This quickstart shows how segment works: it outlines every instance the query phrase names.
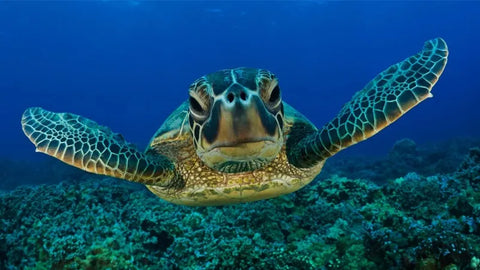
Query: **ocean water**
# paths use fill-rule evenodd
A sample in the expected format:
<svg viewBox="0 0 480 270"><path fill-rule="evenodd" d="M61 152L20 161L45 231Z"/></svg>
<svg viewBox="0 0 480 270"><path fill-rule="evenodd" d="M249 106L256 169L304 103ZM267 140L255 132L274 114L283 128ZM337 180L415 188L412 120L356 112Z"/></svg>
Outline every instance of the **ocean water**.
<svg viewBox="0 0 480 270"><path fill-rule="evenodd" d="M38 269L89 268L159 269L160 265L174 269L224 269L273 267L278 262L278 269L321 269L340 269L385 267L399 269L421 267L480 269L480 243L480 214L476 152L468 149L479 145L480 133L480 70L480 1L346 1L39 1L7 1L0 4L0 110L3 120L0 134L1 190L5 190L1 203L5 231L0 231L0 269L21 269L28 266ZM381 190L386 197L403 192L405 181L423 181L446 189L438 194L423 186L418 189L425 197L408 194L393 198L392 208L400 207L412 230L426 238L411 238L401 225L393 225L402 215L380 219L389 231L366 217L357 200L351 208L339 206L321 229L299 224L291 215L297 207L311 211L329 209L325 205L348 201L358 195L333 200L321 183L303 193L282 199L228 208L190 209L169 205L147 193L139 185L114 187L117 194L94 181L103 181L34 151L34 147L24 135L20 123L22 113L27 107L38 106L57 112L70 112L87 117L118 132L141 149L145 148L150 138L172 111L188 98L188 85L201 76L224 68L251 67L268 69L278 76L283 99L320 127L334 117L343 105L381 71L421 50L424 42L440 36L447 42L450 52L447 66L428 99L374 137L344 151L327 166L324 178L346 176L339 184L361 178L368 182L364 190ZM157 216L137 217L120 229L141 227L138 234L148 231L155 235L144 238L143 250L132 244L134 237L120 240L122 233L104 233L120 221L97 223L88 218L53 224L62 232L39 228L60 213L49 204L41 207L46 216L33 212L30 223L16 216L14 209L27 209L45 200L64 196L69 192L90 198L76 203L78 207L87 205L91 212L82 214L92 218L118 198L122 200L122 211L97 215L140 214L125 210L131 198L124 198L121 192L139 192L131 209L142 206L142 200L151 204L158 204L174 214L160 214L170 221L159 225L162 229L153 233L151 222L164 222ZM104 228L96 232L106 239L96 243L95 237L80 233L75 246L66 237L72 222ZM252 250L236 244L229 261L219 255L216 260L208 256L216 248L221 249L233 239L238 242L251 241ZM411 200L431 210L425 220L402 200ZM366 261L347 259L345 246L362 246L359 257ZM440 204L454 207L440 210L423 203L436 194ZM262 205L279 211L276 217L262 224L262 218L273 213L257 210ZM159 251L141 263L133 251ZM267 258L267 247L278 245L275 256L286 255L277 261ZM36 231L38 238L20 241L19 231L29 233L28 229ZM253 226L247 231L234 218L238 213ZM371 186L369 180L379 185L395 180L391 191ZM38 186L42 184L56 184L64 180L74 181L76 186ZM221 215L238 239L216 226L222 226ZM198 236L194 232L204 230L216 236L211 239ZM92 246L108 247L120 253L101 252ZM349 211L362 216L363 221L348 219ZM354 231L345 229L356 224L364 229ZM440 243L446 239L455 241L444 248ZM312 208L312 197L323 201ZM64 205L60 212L67 213L72 205ZM197 259L178 255L188 251ZM454 232L463 232L462 239L454 238ZM107 196L106 202L99 202L96 196ZM298 233L288 239L286 231ZM282 224L272 229L268 222ZM431 249L425 239L434 239ZM391 247L378 239L394 242ZM344 232L339 234L330 228L338 228ZM185 228L177 229L175 224L184 224ZM130 252L117 247L130 246ZM42 237L53 242L38 242ZM146 212L161 211L154 207ZM11 199L28 197L26 201ZM93 263L88 256L97 256ZM442 230L453 234L441 235ZM81 262L71 259L80 256ZM17 259L30 254L28 259Z"/></svg>
<svg viewBox="0 0 480 270"><path fill-rule="evenodd" d="M319 127L335 116L343 104L380 72L389 66L419 51L426 40L440 36L447 41L450 51L448 67L433 91L434 96L376 137L356 147L358 151L385 153L395 140L407 137L419 142L438 141L457 136L478 136L480 116L477 109L479 81L475 80L480 56L476 51L480 36L478 32L480 24L478 3L450 1L380 3L376 2L352 3L312 1L246 2L168 2L94 1L87 3L51 3L5 2L0 5L0 63L1 111L4 118L0 156L33 159L37 156L19 128L19 120L24 109L30 106L40 106L53 111L67 111L86 116L123 134L126 139L143 147L165 118L186 98L189 84L202 75L221 69L244 66L269 69L279 77L283 98L304 114Z"/></svg>

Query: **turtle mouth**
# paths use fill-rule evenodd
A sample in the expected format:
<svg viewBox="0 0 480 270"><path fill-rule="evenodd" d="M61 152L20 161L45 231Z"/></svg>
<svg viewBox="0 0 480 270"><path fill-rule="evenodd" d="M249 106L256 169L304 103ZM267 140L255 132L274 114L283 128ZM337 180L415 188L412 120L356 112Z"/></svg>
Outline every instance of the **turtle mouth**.
<svg viewBox="0 0 480 270"><path fill-rule="evenodd" d="M259 146L268 144L273 143L276 141L272 138L267 138L263 137L265 138L258 138L244 139L228 142L220 142L212 144L207 150L208 151L209 151L220 148L243 148L257 145Z"/></svg>
<svg viewBox="0 0 480 270"><path fill-rule="evenodd" d="M207 151L198 154L204 163L208 166L218 171L228 173L248 171L254 170L262 167L267 164L276 157L282 145L281 141L270 138L257 138L255 139L239 140L227 142L216 143L209 147Z"/></svg>
<svg viewBox="0 0 480 270"><path fill-rule="evenodd" d="M258 139L238 140L237 141L225 142L217 143L211 146L207 152L213 155L217 154L224 157L226 159L233 161L245 161L254 160L259 158L263 159L267 156L274 155L277 148L274 140L270 138L267 139L263 138Z"/></svg>

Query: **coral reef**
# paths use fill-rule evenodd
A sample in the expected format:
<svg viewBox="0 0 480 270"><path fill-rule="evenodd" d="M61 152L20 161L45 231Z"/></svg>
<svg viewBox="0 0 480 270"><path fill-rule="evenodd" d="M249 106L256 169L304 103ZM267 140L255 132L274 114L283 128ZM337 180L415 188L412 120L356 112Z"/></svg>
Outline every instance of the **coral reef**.
<svg viewBox="0 0 480 270"><path fill-rule="evenodd" d="M328 161L319 178L327 178L334 174L352 179L361 178L371 180L378 184L385 184L388 180L392 180L405 175L410 172L416 172L422 175L446 174L454 172L468 153L470 148L480 145L480 140L472 138L455 138L448 141L418 145L413 141L409 139L398 140L392 148L386 157L378 159L372 159L372 157L358 156L335 156Z"/></svg>
<svg viewBox="0 0 480 270"><path fill-rule="evenodd" d="M354 179L332 175L316 181L298 192L273 199L251 203L218 207L184 207L167 203L149 193L143 186L109 178L94 178L37 186L22 186L10 191L0 192L0 269L318 269L480 269L480 148L472 148L457 168L448 174L431 174L427 176L418 172L411 172L390 180L383 186L368 180ZM419 158L418 153L408 157L394 155L418 151L411 141L397 143L389 159L406 159L405 164Z"/></svg>

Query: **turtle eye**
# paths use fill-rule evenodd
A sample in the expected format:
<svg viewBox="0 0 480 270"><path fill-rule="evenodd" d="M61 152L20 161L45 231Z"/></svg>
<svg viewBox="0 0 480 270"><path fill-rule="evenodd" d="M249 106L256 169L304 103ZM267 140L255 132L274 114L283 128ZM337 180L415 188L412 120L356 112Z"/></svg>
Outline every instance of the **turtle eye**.
<svg viewBox="0 0 480 270"><path fill-rule="evenodd" d="M272 111L277 111L279 108L280 103L281 105L281 93L278 84L274 86L272 85L268 88L264 90L262 97L264 101L267 108Z"/></svg>
<svg viewBox="0 0 480 270"><path fill-rule="evenodd" d="M190 111L195 118L200 119L204 119L209 115L210 99L202 93L204 92L192 92L194 91L190 92L189 102L190 106Z"/></svg>
<svg viewBox="0 0 480 270"><path fill-rule="evenodd" d="M205 111L200 104L196 99L190 96L189 100L190 104L190 108L196 112L200 113L204 113Z"/></svg>
<svg viewBox="0 0 480 270"><path fill-rule="evenodd" d="M276 85L273 90L272 90L270 94L269 101L271 103L277 103L277 102L280 98L280 89L278 85Z"/></svg>
<svg viewBox="0 0 480 270"><path fill-rule="evenodd" d="M194 116L199 119L202 119L208 116L208 110L207 112L208 105L204 103L203 103L196 98L192 96L190 96L189 101L190 106L190 110L193 115Z"/></svg>

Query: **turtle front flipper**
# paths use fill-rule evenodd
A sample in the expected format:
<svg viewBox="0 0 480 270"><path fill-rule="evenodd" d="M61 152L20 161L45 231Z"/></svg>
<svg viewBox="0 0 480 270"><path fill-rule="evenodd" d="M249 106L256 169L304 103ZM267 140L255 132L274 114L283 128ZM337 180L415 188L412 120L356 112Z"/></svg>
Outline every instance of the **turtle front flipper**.
<svg viewBox="0 0 480 270"><path fill-rule="evenodd" d="M126 142L120 134L113 133L110 129L99 125L93 121L80 116L68 113L56 113L47 111L41 108L28 108L22 116L22 127L24 132L36 147L36 151L45 153L71 165L89 172L111 176L150 185L169 186L174 178L174 165L166 157L158 155L151 155L140 152L132 145Z"/></svg>
<svg viewBox="0 0 480 270"><path fill-rule="evenodd" d="M404 60L390 67L381 73L366 85L363 90L356 93L350 102L346 103L338 115L321 129L311 133L288 151L290 162L299 167L309 167L333 155L339 151L351 145L364 140L372 136L399 118L405 113L425 99L432 96L430 91L442 73L447 62L448 50L445 41L440 38L426 41L421 52Z"/></svg>

